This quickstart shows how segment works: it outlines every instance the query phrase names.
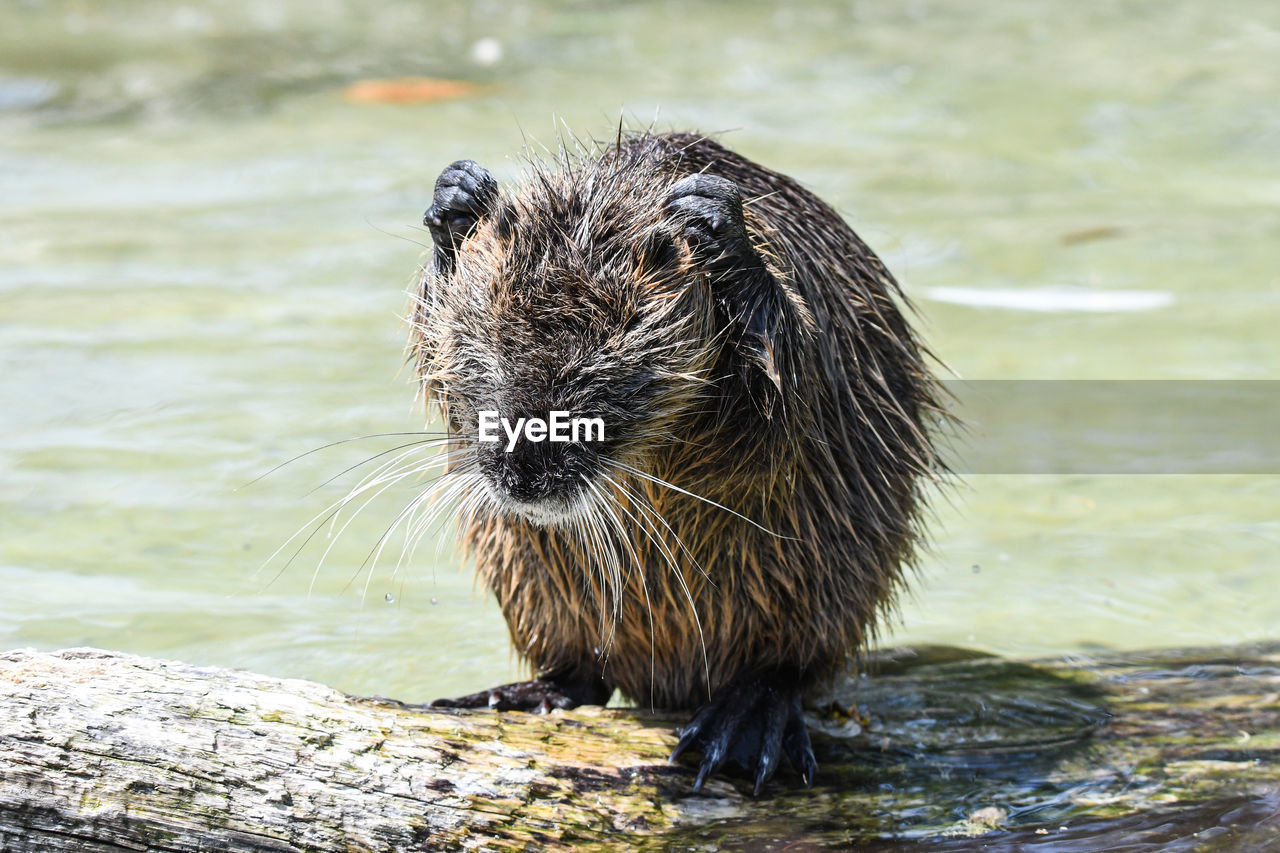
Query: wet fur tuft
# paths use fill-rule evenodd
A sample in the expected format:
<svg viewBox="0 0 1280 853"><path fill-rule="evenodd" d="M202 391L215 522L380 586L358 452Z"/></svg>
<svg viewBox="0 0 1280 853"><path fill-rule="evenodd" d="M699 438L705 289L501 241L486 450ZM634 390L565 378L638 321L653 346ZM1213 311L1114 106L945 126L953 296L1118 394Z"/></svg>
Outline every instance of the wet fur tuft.
<svg viewBox="0 0 1280 853"><path fill-rule="evenodd" d="M577 478L571 510L545 525L514 512L495 495L471 501L461 535L480 575L500 601L517 649L540 672L595 674L646 707L691 708L744 671L787 669L812 680L830 674L865 644L902 586L920 543L925 484L940 472L929 425L944 417L925 351L904 318L900 288L879 259L829 206L791 180L696 135L642 133L589 152L532 163L518 189L507 189L459 248L453 271L426 270L415 302L411 354L426 398L440 409L464 450L473 450L478 409L545 411L554 407L606 419L606 443L583 448L567 471ZM728 178L741 190L750 245L767 270L768 294L725 294L734 272L710 273L663 212L663 200L676 181L695 172ZM734 298L748 299L768 350L746 339Z"/></svg>

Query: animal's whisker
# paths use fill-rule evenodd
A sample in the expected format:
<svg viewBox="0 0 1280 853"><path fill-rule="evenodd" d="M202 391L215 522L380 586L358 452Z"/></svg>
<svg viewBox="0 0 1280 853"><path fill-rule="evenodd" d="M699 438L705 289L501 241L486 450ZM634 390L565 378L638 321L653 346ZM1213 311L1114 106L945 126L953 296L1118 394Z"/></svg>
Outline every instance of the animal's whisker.
<svg viewBox="0 0 1280 853"><path fill-rule="evenodd" d="M796 537L786 536L775 532L744 515L711 499L675 485L667 481L615 460L610 463L615 467L633 475L649 481L661 487L667 488L720 509L733 515L762 531L777 538L797 541Z"/></svg>
<svg viewBox="0 0 1280 853"><path fill-rule="evenodd" d="M611 610L613 626L610 631L610 640L621 613L623 590L624 583L621 573L620 561L616 550L610 548L609 552L610 556L609 563L610 568L609 579L613 594L613 598ZM619 530L620 535L619 540L630 553L632 558L632 567L642 568L642 563L629 538L625 536L625 531ZM607 507L608 502L596 485L589 480L585 480L588 489L594 494L599 506Z"/></svg>
<svg viewBox="0 0 1280 853"><path fill-rule="evenodd" d="M691 591L674 555L657 533L656 526L651 531L648 523L639 519L626 508L621 502L615 501L615 505L643 532L659 551L665 560L668 568L678 582L688 603L698 636L702 654L707 684L710 684L710 668L705 636L700 616ZM625 532L619 523L620 533L625 536Z"/></svg>
<svg viewBox="0 0 1280 853"><path fill-rule="evenodd" d="M360 462L348 467L324 481L305 494L310 495L334 482L347 474L376 460L388 455L407 448L414 448L424 446L436 447L447 444L450 440L449 438L435 438L401 444L367 458Z"/></svg>
<svg viewBox="0 0 1280 853"><path fill-rule="evenodd" d="M608 648L610 639L608 615L609 611L607 598L608 586L609 564L613 558L613 551L607 542L607 538L598 524L588 523L583 528L588 538L584 542L583 553L589 575L598 577L602 599L599 603L599 631L602 651Z"/></svg>
<svg viewBox="0 0 1280 853"><path fill-rule="evenodd" d="M460 464L456 472L460 484L459 499L453 504L448 516L440 515L440 525L441 529L459 518L464 504L473 498L476 490L476 482L475 465L473 459ZM428 530L427 525L421 525L417 534L412 547L408 556L410 562L414 559L418 547ZM440 551L445 538L437 535L433 565L440 560ZM449 506L448 502L441 500L442 505Z"/></svg>
<svg viewBox="0 0 1280 853"><path fill-rule="evenodd" d="M452 468L447 476L453 481L450 486L436 493L434 485L418 495L413 502L415 506L411 516L405 525L405 535L400 554L392 573L393 579L407 560L412 560L418 544L427 534L433 525L442 515L445 508L468 487L468 481L460 475L467 463L461 463L458 467ZM421 518L413 518L420 513ZM437 482L444 480L443 475Z"/></svg>
<svg viewBox="0 0 1280 853"><path fill-rule="evenodd" d="M401 481L418 474L449 463L448 454L441 455L437 454L420 465L412 466L374 479L361 487L359 494L381 485L373 494L368 496L335 534L331 532L329 544L313 572L312 588L320 570L332 549L341 538L346 529L376 498ZM441 485L446 474L436 479L424 495L431 493ZM411 508L416 505L416 501L409 503ZM378 541L383 542L387 533ZM347 502L344 498L343 508ZM336 514L333 521L336 525Z"/></svg>
<svg viewBox="0 0 1280 853"><path fill-rule="evenodd" d="M271 580L272 584L288 569L315 536L328 524L336 524L337 517L345 507L370 489L376 488L386 481L377 475L392 467L401 459L417 451L413 450L403 451L401 455L383 464L344 496L333 502L302 525L264 560L258 571L266 567L300 536L310 528L309 533ZM399 476L410 476L417 471L409 471ZM441 458L441 454L434 454L432 459ZM392 483L401 477L391 477ZM432 462L423 469L439 463Z"/></svg>
<svg viewBox="0 0 1280 853"><path fill-rule="evenodd" d="M369 570L364 586L362 597L367 595L368 588L374 574L377 562L387 542L402 522L412 514L421 501L425 500L438 489L447 477L452 477L452 473L446 473L436 480L429 489L422 493L399 512L374 545L359 566L349 582L352 583L368 566Z"/></svg>
<svg viewBox="0 0 1280 853"><path fill-rule="evenodd" d="M312 594L315 584L324 565L331 551L348 528L370 503L393 486L397 481L393 480L384 484L365 499L334 534L332 529L328 537L330 542L316 564L308 590L308 595Z"/></svg>
<svg viewBox="0 0 1280 853"><path fill-rule="evenodd" d="M625 494L638 510L645 511L660 523L671 535L675 540L677 545L688 557L693 566L704 579L714 587L714 583L681 538L652 503L647 498L614 479L606 474L605 478Z"/></svg>
<svg viewBox="0 0 1280 853"><path fill-rule="evenodd" d="M269 476L279 470L304 458L327 449L353 442L381 438L415 436L447 437L447 433L435 433L428 431L414 431L410 432L391 432L352 437L328 443L304 452L277 464L238 488L246 488Z"/></svg>

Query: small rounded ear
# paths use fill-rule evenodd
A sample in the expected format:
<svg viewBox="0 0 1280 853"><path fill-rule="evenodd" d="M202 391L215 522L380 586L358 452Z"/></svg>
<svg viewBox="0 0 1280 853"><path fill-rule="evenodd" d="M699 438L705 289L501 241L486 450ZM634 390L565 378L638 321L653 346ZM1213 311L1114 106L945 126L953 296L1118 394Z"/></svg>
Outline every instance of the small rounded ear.
<svg viewBox="0 0 1280 853"><path fill-rule="evenodd" d="M437 177L432 204L425 212L423 221L432 234L437 269L442 274L451 273L457 249L479 220L490 213L498 197L498 185L488 171L471 160L461 160L451 164Z"/></svg>
<svg viewBox="0 0 1280 853"><path fill-rule="evenodd" d="M680 236L688 242L695 256L705 260L732 253L749 246L743 210L743 200L737 184L723 177L696 172L679 180L669 190L664 200L664 214L677 225Z"/></svg>

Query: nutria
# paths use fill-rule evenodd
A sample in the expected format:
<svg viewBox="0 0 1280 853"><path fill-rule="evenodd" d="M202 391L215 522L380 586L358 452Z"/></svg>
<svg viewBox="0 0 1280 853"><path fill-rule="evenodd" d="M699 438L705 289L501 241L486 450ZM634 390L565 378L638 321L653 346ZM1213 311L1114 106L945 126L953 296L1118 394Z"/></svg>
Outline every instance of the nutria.
<svg viewBox="0 0 1280 853"><path fill-rule="evenodd" d="M929 425L940 412L926 353L903 317L900 287L879 259L830 207L794 181L698 135L641 133L533 165L521 188L508 192L474 161L456 161L441 173L425 217L435 248L413 307L411 352L426 400L438 405L453 437L447 476L460 508L462 542L500 603L516 648L538 677L434 705L534 710L606 703L616 688L642 707L697 710L674 751L702 753L697 786L729 759L753 771L757 793L784 754L809 785L817 767L800 707L805 690L841 669L865 644L902 584L919 542L923 489L938 468ZM544 419L557 410L604 421L604 440L552 443L521 434L510 443L477 441L480 412Z"/></svg>

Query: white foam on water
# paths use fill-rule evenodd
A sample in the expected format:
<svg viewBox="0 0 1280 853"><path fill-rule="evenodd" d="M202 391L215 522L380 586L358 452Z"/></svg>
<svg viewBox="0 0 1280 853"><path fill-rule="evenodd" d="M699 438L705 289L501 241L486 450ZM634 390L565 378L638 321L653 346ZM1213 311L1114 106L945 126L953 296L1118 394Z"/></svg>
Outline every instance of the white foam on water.
<svg viewBox="0 0 1280 853"><path fill-rule="evenodd" d="M1099 313L1154 310L1174 303L1174 295L1166 291L1144 290L1114 290L1106 291L1069 287L1006 288L934 287L923 290L925 297L937 301L969 306L1043 312L1069 311Z"/></svg>

